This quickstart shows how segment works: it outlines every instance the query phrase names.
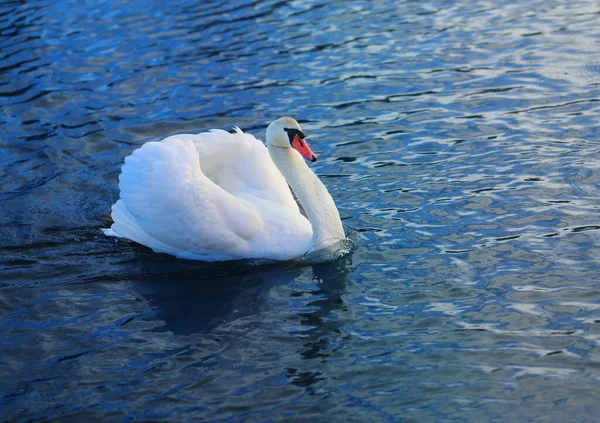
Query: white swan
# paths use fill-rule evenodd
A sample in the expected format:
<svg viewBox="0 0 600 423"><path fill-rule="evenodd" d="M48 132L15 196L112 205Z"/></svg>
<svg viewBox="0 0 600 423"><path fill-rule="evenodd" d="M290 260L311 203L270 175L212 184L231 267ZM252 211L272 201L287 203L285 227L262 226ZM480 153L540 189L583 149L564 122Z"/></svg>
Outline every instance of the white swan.
<svg viewBox="0 0 600 423"><path fill-rule="evenodd" d="M261 258L284 260L300 257L309 252L328 247L344 239L345 235L335 203L324 185L310 169L301 156L315 162L316 157L307 145L300 125L292 118L284 117L271 122L266 131L266 148L260 141L236 127L233 134L218 129L194 135L188 134L170 136L159 142L148 142L127 157L119 178L120 198L112 207L112 227L103 231L108 235L127 238L159 252L170 254L182 258L209 261ZM301 214L287 184L290 185L307 214L308 220Z"/></svg>

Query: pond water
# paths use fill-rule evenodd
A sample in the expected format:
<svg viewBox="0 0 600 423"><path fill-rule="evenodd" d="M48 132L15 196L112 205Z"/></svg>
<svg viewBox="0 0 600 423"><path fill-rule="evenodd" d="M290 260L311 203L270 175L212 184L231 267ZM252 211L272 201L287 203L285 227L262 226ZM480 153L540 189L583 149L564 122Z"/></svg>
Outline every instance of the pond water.
<svg viewBox="0 0 600 423"><path fill-rule="evenodd" d="M310 1L222 2L123 0L3 0L0 13L0 419L20 421L317 421L340 422L431 421L594 421L600 411L600 8L595 1L488 0L340 2ZM298 118L320 158L312 167L328 187L358 245L352 254L329 263L253 266L243 263L208 264L174 259L126 241L105 237L99 229L110 225L110 207L118 197L118 176L123 158L149 139L236 125L262 139L267 123L283 114Z"/></svg>

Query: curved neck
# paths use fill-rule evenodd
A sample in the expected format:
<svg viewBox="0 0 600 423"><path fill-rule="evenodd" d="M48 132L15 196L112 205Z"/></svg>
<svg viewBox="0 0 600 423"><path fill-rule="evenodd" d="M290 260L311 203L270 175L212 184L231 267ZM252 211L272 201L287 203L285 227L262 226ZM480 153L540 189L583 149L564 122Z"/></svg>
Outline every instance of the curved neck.
<svg viewBox="0 0 600 423"><path fill-rule="evenodd" d="M331 196L321 181L309 168L300 154L293 149L269 146L268 150L273 161L292 189L306 212L313 229L313 250L327 247L345 238L344 232L339 213Z"/></svg>

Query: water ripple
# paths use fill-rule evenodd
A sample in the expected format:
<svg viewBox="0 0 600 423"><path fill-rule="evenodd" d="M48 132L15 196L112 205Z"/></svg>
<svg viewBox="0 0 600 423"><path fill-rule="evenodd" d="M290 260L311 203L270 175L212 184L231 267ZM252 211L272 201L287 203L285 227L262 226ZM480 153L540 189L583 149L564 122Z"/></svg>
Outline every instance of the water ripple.
<svg viewBox="0 0 600 423"><path fill-rule="evenodd" d="M327 419L334 421L459 420L588 420L597 414L599 269L598 140L600 116L598 6L589 2L511 1L502 5L486 0L471 2L262 2L247 0L230 3L120 1L34 1L0 3L0 203L0 350L0 407L6 419L122 420L126 419L244 421ZM262 138L266 123L280 115L298 116L320 160L313 166L337 201L344 224L356 232L358 247L351 256L323 264L255 265L184 262L153 253L133 243L103 238L98 229L110 225L109 206L118 197L118 175L123 158L144 141L176 133L238 126Z"/></svg>

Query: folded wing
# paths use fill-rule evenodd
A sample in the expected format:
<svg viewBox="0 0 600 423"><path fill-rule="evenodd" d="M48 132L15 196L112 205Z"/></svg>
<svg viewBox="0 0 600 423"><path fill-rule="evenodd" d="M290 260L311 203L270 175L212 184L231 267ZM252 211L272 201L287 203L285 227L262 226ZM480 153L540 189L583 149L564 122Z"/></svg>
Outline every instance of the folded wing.
<svg viewBox="0 0 600 423"><path fill-rule="evenodd" d="M234 135L221 130L194 135L176 135L159 142L146 143L125 160L119 183L122 198L112 207L114 223L111 228L113 234L128 238L158 251L185 258L205 260L222 260L252 257L253 241L263 233L266 225L260 208L271 206L298 212L298 208L285 181L270 159L266 147L253 137L238 130Z"/></svg>

